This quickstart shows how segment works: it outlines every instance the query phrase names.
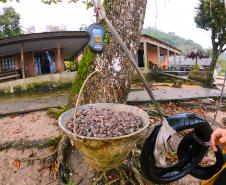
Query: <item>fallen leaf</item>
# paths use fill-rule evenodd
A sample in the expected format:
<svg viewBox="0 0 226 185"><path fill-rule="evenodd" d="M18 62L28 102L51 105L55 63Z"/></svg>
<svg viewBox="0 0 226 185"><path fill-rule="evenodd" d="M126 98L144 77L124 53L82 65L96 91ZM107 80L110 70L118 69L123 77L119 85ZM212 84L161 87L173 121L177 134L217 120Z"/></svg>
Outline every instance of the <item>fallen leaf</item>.
<svg viewBox="0 0 226 185"><path fill-rule="evenodd" d="M52 170L56 177L57 175L58 177L58 165L57 161L55 161L52 166Z"/></svg>
<svg viewBox="0 0 226 185"><path fill-rule="evenodd" d="M18 169L20 169L20 160L16 159L14 161L14 166Z"/></svg>

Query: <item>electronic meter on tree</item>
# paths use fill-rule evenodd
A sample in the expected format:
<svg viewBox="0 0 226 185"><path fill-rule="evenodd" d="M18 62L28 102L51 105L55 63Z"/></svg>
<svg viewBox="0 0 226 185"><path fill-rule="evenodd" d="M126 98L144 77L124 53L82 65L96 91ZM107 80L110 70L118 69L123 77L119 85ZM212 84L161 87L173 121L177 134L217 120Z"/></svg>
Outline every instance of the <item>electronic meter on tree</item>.
<svg viewBox="0 0 226 185"><path fill-rule="evenodd" d="M95 23L95 24L90 25L88 28L88 32L90 36L90 39L89 44L90 48L93 52L98 53L102 52L104 47L104 36L105 32L103 27L100 25Z"/></svg>

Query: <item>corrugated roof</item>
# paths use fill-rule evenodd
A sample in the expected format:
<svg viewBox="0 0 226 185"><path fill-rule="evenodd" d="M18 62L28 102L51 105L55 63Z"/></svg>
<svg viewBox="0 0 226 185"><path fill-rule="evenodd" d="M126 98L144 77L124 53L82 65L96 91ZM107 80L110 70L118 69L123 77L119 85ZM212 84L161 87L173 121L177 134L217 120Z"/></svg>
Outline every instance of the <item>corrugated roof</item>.
<svg viewBox="0 0 226 185"><path fill-rule="evenodd" d="M0 56L4 56L18 54L21 52L21 48L23 47L24 52L47 50L53 49L59 47L63 49L64 53L64 58L66 59L70 59L83 49L87 44L89 41L89 36L87 32L83 31L60 31L56 32L49 32L35 33L22 35L14 37L7 38L0 40Z"/></svg>
<svg viewBox="0 0 226 185"><path fill-rule="evenodd" d="M51 38L53 39L57 38L61 38L80 37L84 37L88 38L89 36L87 32L85 31L58 31L54 32L42 32L38 33L24 34L18 36L5 38L4 39L0 39L0 46L17 43L20 42L24 42L34 40L43 40Z"/></svg>

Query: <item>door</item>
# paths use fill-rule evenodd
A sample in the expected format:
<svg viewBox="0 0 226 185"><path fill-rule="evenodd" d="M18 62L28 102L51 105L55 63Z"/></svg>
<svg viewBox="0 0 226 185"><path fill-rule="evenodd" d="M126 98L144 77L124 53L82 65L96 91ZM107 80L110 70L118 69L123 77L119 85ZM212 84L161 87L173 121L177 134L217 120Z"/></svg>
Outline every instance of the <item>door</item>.
<svg viewBox="0 0 226 185"><path fill-rule="evenodd" d="M56 72L55 55L54 51L43 51L41 52L35 52L34 56L35 70L36 75L46 74L50 73L54 73Z"/></svg>

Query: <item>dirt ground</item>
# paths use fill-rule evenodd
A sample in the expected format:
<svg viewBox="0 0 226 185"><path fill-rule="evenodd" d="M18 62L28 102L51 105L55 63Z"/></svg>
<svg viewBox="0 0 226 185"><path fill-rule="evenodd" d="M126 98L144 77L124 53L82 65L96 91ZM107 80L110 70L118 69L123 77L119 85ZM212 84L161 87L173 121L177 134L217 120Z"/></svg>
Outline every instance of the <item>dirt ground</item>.
<svg viewBox="0 0 226 185"><path fill-rule="evenodd" d="M26 162L21 162L20 163L21 159L32 157L43 156L48 154L54 150L52 148L48 148L44 149L34 149L20 150L10 149L6 151L0 151L0 184L9 185L16 185L47 184L56 184L57 179L55 174L53 174L48 163L42 163L39 161L33 161L32 163ZM38 112L32 112L32 113L7 116L1 119L0 120L0 143L8 141L13 141L22 139L31 140L36 140L59 135L60 133L56 120L47 116L46 111L40 111Z"/></svg>
<svg viewBox="0 0 226 185"><path fill-rule="evenodd" d="M53 152L53 148L50 147L45 149L37 149L17 150L13 149L5 150L0 152L0 185L43 185L60 185L61 183L58 179L57 175L57 171L54 166L50 165L49 161L37 161L27 162L29 161L21 162L25 159L32 157L44 156L49 153ZM31 140L50 137L59 135L61 132L57 125L57 120L48 116L46 111L38 111L36 112L31 112L31 113L8 116L0 118L0 143L8 141L18 140L23 139ZM84 161L82 157L77 151L73 151L69 157L73 158L73 163L74 169L73 174L75 174L72 179L73 179L75 185L79 184L83 185L87 185L92 184L91 181L95 174L95 172L88 167ZM194 178L189 175L178 181L169 185L196 185L200 184L200 180ZM217 121L221 122L222 118L226 117L226 112L221 112L221 110L218 114ZM210 112L200 112L213 119L214 113ZM147 184L151 184L149 181Z"/></svg>

